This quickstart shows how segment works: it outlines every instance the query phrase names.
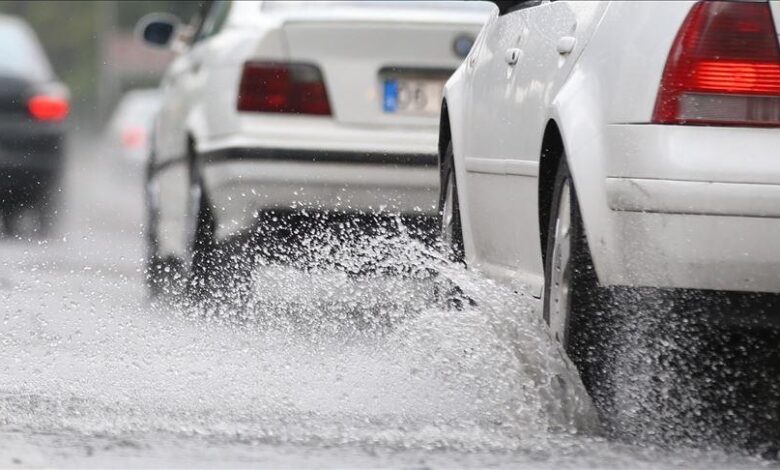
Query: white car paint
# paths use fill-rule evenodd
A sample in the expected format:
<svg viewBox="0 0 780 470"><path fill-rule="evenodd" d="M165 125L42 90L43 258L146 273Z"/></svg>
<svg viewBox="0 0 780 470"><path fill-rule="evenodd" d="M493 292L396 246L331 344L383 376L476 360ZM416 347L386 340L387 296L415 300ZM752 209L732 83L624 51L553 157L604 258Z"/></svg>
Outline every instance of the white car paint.
<svg viewBox="0 0 780 470"><path fill-rule="evenodd" d="M466 264L541 298L545 282L539 221L540 161L543 135L549 122L557 125L563 141L600 284L772 292L780 292L780 252L774 244L780 237L780 164L776 150L780 145L780 131L770 128L658 125L650 123L666 58L680 27L695 1L601 2L545 1L500 16L495 10L466 60L446 84L445 95L461 209ZM775 25L779 25L779 1L771 1Z"/></svg>
<svg viewBox="0 0 780 470"><path fill-rule="evenodd" d="M120 159L120 163L135 165L145 164L150 149L149 136L154 117L158 111L160 104L160 94L158 89L134 89L125 93L117 104L104 132L103 140L104 152L111 159Z"/></svg>
<svg viewBox="0 0 780 470"><path fill-rule="evenodd" d="M257 209L307 207L347 210L380 210L407 213L434 214L438 184L436 166L373 164L371 159L383 155L428 155L435 163L438 115L412 116L385 114L382 108L382 82L378 74L385 67L399 67L454 70L463 59L453 52L453 41L460 35L476 36L493 6L484 2L233 2L222 29L184 49L168 70L163 81L164 103L157 123L154 152L159 171L152 186L159 189L159 241L162 252L178 255L185 251L185 232L187 168L184 159L191 138L198 154L213 154L228 149L279 149L291 154L300 151L365 152L365 160L348 163L318 163L281 160L201 161L202 176L217 217L217 237L224 238L251 226ZM243 64L249 60L315 63L323 74L334 116L314 116L240 112L235 109Z"/></svg>

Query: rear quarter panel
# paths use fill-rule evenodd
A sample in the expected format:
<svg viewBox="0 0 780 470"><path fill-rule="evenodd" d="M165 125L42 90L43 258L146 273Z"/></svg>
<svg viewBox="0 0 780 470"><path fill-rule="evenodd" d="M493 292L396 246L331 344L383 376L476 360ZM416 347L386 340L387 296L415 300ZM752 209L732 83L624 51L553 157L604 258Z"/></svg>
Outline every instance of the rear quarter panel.
<svg viewBox="0 0 780 470"><path fill-rule="evenodd" d="M238 90L244 63L251 60L264 61L287 61L287 52L280 30L273 24L266 22L253 28L240 27L227 29L211 39L210 52L206 58L207 77L206 84L207 92L202 95L201 106L193 108L192 114L188 117L189 127L195 132L199 147L208 145L209 140L237 132L241 129L240 116L237 110Z"/></svg>
<svg viewBox="0 0 780 470"><path fill-rule="evenodd" d="M667 56L678 30L695 1L649 2L611 2L591 40L563 86L553 100L550 109L550 118L555 120L561 131L595 265L600 278L605 277L607 267L614 262L615 252L609 248L614 245L615 229L610 224L605 185L610 158L621 158L610 153L607 129L609 125L623 123L648 123L651 119L657 93Z"/></svg>

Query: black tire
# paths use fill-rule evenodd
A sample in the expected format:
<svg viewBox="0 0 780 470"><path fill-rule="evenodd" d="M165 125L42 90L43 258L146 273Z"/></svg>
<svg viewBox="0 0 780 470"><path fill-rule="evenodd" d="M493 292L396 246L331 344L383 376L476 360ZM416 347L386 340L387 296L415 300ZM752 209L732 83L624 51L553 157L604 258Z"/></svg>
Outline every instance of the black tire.
<svg viewBox="0 0 780 470"><path fill-rule="evenodd" d="M38 216L38 237L40 238L47 239L56 234L59 213L58 209L57 196L51 195L37 208Z"/></svg>
<svg viewBox="0 0 780 470"><path fill-rule="evenodd" d="M451 141L447 147L440 169L440 192L438 208L439 218L439 246L444 258L453 263L465 266L465 256L457 182L455 171L452 145ZM435 300L445 308L459 310L463 309L465 305L476 306L475 301L464 294L461 288L449 279L438 276L433 285L433 295Z"/></svg>
<svg viewBox="0 0 780 470"><path fill-rule="evenodd" d="M780 397L780 355L774 347L780 337L778 330L748 325L719 324L718 318L739 317L755 309L762 311L777 310L780 300L745 293L628 287L600 287L582 221L575 188L572 183L570 193L572 252L572 277L568 336L563 345L576 366L609 434L619 439L635 443L660 445L721 446L726 449L747 449L776 456L779 445ZM572 181L566 158L563 154L555 179L545 253L544 317L550 321L551 284L556 227L564 182Z"/></svg>
<svg viewBox="0 0 780 470"><path fill-rule="evenodd" d="M2 214L4 233L6 236L41 240L50 237L54 229L56 220L55 216L56 214L55 210L49 207L48 201L37 201L37 202L29 207L22 206L14 208L9 208Z"/></svg>
<svg viewBox="0 0 780 470"><path fill-rule="evenodd" d="M181 260L171 257L162 257L159 252L158 225L159 218L156 189L154 182L155 176L153 166L154 158L150 156L145 178L145 192L146 214L145 232L146 252L145 278L149 300L158 300L175 297L181 291L182 285L183 264Z"/></svg>
<svg viewBox="0 0 780 470"><path fill-rule="evenodd" d="M464 263L465 256L462 231L462 227L456 179L452 146L451 141L447 147L440 170L440 192L438 204L438 211L440 219L440 237L442 249L449 260L458 263ZM451 224L447 224L447 215L445 211L449 212L448 202L451 202Z"/></svg>
<svg viewBox="0 0 780 470"><path fill-rule="evenodd" d="M59 211L61 199L61 189L60 178L53 178L45 183L41 190L41 195L35 205L37 224L36 237L40 239L45 239L49 238L55 234L59 217Z"/></svg>
<svg viewBox="0 0 780 470"><path fill-rule="evenodd" d="M181 282L180 277L183 270L180 261L174 258L162 258L154 256L147 258L145 274L146 279L147 291L150 300L156 300L173 298L181 292Z"/></svg>
<svg viewBox="0 0 780 470"><path fill-rule="evenodd" d="M568 320L564 326L565 336L559 339L569 356L577 367L585 386L603 418L612 414L613 398L612 376L609 371L611 361L609 357L611 341L609 335L613 330L610 316L608 291L599 286L580 212L576 192L564 153L561 158L556 175L551 203L544 266L545 282L543 312L545 320L550 325L551 305L552 275L555 264L553 253L556 240L556 225L561 214L558 214L564 187L568 184L570 199L570 246L571 278L568 314Z"/></svg>
<svg viewBox="0 0 780 470"><path fill-rule="evenodd" d="M184 293L190 301L201 302L210 299L210 294L215 288L216 271L220 268L220 264L216 257L218 252L215 237L216 223L211 203L204 184L194 143L190 141L188 147L188 186L189 196L188 216L193 218L188 226L186 259L184 263L185 268L186 288Z"/></svg>
<svg viewBox="0 0 780 470"><path fill-rule="evenodd" d="M191 300L202 301L210 299L213 290L219 288L218 281L223 273L224 267L218 258L219 252L215 238L216 223L211 204L196 165L192 164L191 173L191 184L196 184L200 186L200 201L193 201L197 204L196 221L189 248L190 263L189 264L187 294Z"/></svg>
<svg viewBox="0 0 780 470"><path fill-rule="evenodd" d="M211 286L211 272L215 264L213 259L216 247L214 240L215 223L208 197L204 189L197 163L193 145L189 145L188 170L189 190L196 186L199 190L199 198L189 201L188 213L193 219L189 229L186 259L182 259L172 256L164 256L159 252L158 229L158 220L159 216L156 189L154 185L154 172L151 163L147 169L146 185L147 217L146 228L147 256L146 277L148 293L152 300L164 297L173 298L184 296L199 301Z"/></svg>

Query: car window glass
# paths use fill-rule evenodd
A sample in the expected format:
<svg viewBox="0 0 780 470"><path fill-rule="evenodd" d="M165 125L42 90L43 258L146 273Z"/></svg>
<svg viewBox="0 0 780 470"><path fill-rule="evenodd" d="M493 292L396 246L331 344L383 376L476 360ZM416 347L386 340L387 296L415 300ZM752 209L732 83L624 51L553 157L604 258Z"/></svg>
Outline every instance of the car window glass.
<svg viewBox="0 0 780 470"><path fill-rule="evenodd" d="M213 2L205 18L196 38L196 42L202 40L217 34L223 27L229 12L231 2L226 0L218 0Z"/></svg>
<svg viewBox="0 0 780 470"><path fill-rule="evenodd" d="M205 20L210 12L213 2L205 2L200 5L197 11L193 14L187 27L187 29L191 32L187 41L191 44L196 43L205 24Z"/></svg>
<svg viewBox="0 0 780 470"><path fill-rule="evenodd" d="M8 74L34 77L39 80L50 79L52 74L50 66L36 37L22 24L9 20L1 20L0 25L0 74Z"/></svg>
<svg viewBox="0 0 780 470"><path fill-rule="evenodd" d="M542 4L544 0L515 0L511 1L501 1L497 2L499 9L501 15L510 13Z"/></svg>

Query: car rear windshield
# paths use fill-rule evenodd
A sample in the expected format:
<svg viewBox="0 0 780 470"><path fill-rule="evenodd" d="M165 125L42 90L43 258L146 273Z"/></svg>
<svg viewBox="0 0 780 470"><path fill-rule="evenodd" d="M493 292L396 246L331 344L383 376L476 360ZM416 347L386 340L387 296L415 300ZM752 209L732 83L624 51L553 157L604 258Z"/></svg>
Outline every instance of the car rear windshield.
<svg viewBox="0 0 780 470"><path fill-rule="evenodd" d="M36 36L26 24L19 20L12 18L0 18L0 75L9 75L39 81L44 81L52 78L52 71L47 58Z"/></svg>

